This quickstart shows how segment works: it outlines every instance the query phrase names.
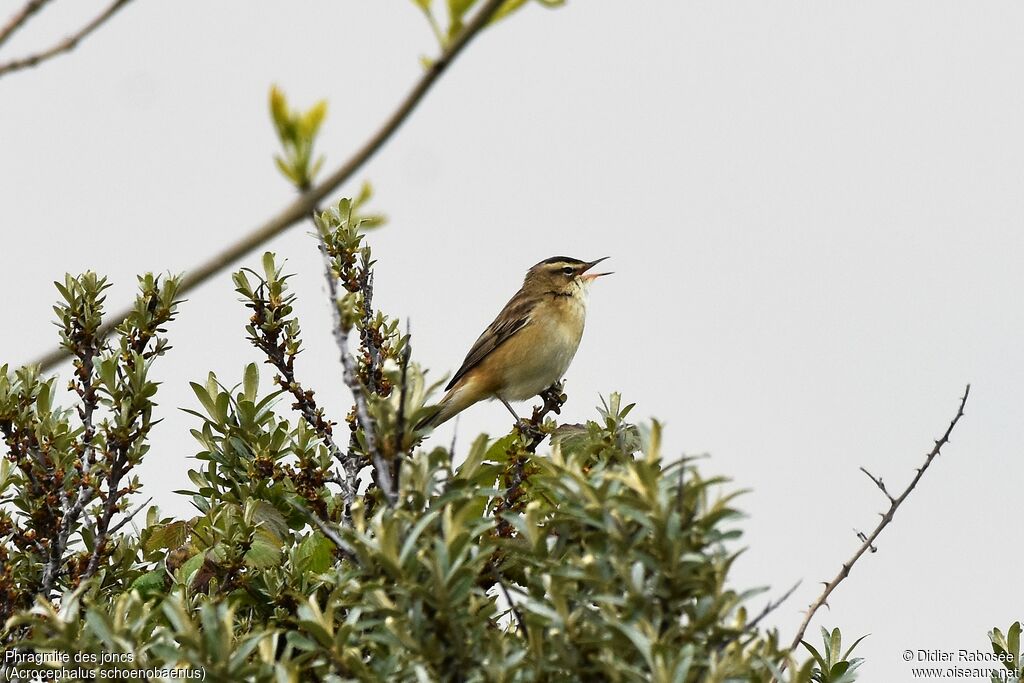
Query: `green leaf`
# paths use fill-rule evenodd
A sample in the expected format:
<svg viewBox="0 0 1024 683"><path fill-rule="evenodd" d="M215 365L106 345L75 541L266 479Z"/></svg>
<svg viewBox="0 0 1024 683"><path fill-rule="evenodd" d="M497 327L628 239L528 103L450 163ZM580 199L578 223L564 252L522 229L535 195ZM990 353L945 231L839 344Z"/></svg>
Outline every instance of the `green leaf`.
<svg viewBox="0 0 1024 683"><path fill-rule="evenodd" d="M261 528L254 532L250 549L244 556L245 562L248 566L259 568L267 568L279 565L283 560L282 551L282 542L281 538L269 530Z"/></svg>
<svg viewBox="0 0 1024 683"><path fill-rule="evenodd" d="M177 548L184 544L188 534L188 524L184 521L178 520L156 528L152 530L142 547L148 552L160 549L172 549Z"/></svg>
<svg viewBox="0 0 1024 683"><path fill-rule="evenodd" d="M457 477L472 481L474 476L479 469L488 451L487 447L488 439L487 434L481 434L474 442L465 460L457 471Z"/></svg>
<svg viewBox="0 0 1024 683"><path fill-rule="evenodd" d="M259 385L259 373L256 363L250 363L245 367L243 382L243 394L247 400L254 402L257 396Z"/></svg>
<svg viewBox="0 0 1024 683"><path fill-rule="evenodd" d="M162 570L152 570L136 578L131 585L131 589L139 591L145 599L163 593L167 578L167 574Z"/></svg>
<svg viewBox="0 0 1024 683"><path fill-rule="evenodd" d="M251 506L251 510L252 520L261 527L273 534L277 539L283 539L289 535L289 529L287 521L282 513L276 507L265 501L261 500L247 501Z"/></svg>
<svg viewBox="0 0 1024 683"><path fill-rule="evenodd" d="M317 574L327 571L333 563L333 543L320 532L316 531L309 534L299 545L296 549L296 562L302 572L309 574Z"/></svg>

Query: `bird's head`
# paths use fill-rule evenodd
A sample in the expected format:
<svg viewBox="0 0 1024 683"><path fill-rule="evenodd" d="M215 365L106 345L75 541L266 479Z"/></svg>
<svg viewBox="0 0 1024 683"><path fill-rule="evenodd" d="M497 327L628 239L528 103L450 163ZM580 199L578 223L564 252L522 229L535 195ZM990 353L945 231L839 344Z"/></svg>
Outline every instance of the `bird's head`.
<svg viewBox="0 0 1024 683"><path fill-rule="evenodd" d="M595 266L609 257L605 257L589 262L569 257L557 256L545 260L535 265L528 271L524 281L524 287L541 291L567 295L572 295L584 289L594 280L599 277L612 274L608 272L596 273L588 272Z"/></svg>

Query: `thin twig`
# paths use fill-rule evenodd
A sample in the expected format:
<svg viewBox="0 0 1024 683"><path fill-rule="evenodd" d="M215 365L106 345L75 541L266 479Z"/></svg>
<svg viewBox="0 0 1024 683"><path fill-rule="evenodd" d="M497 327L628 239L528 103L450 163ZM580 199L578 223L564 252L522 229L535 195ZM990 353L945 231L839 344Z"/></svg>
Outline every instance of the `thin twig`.
<svg viewBox="0 0 1024 683"><path fill-rule="evenodd" d="M450 445L449 452L453 459L455 456L456 449L457 443L457 437L459 424L459 420L462 415L456 415L454 422L452 437Z"/></svg>
<svg viewBox="0 0 1024 683"><path fill-rule="evenodd" d="M356 368L355 360L348 350L348 332L342 324L337 324L333 331L338 348L343 369L343 378L353 395L355 406L355 417L364 434L366 450L370 457L375 474L375 479L389 506L394 506L399 498L393 485L390 470L378 447L376 436L375 426L369 412L368 402Z"/></svg>
<svg viewBox="0 0 1024 683"><path fill-rule="evenodd" d="M888 491L881 478L873 475L865 468L862 465L859 469L867 476L871 479L873 483L877 486L888 499L891 504L894 500L892 496Z"/></svg>
<svg viewBox="0 0 1024 683"><path fill-rule="evenodd" d="M115 525L108 530L108 535L112 535L126 525L130 521L143 509L152 501L152 497L151 497L139 505Z"/></svg>
<svg viewBox="0 0 1024 683"><path fill-rule="evenodd" d="M337 330L342 324L341 314L338 305L338 295L337 282L323 235L317 227L314 219L314 227L318 242L318 249L321 253L324 267L324 276L327 288L332 319L332 329ZM346 497L347 505L351 505L358 487L359 462L350 453L344 457L338 448L333 454L344 472L345 480L343 487L350 494ZM320 211L319 206L314 206L313 215L318 215Z"/></svg>
<svg viewBox="0 0 1024 683"><path fill-rule="evenodd" d="M529 636L525 622L519 609L515 604L500 575L496 567L493 572L495 581L503 595L524 637L528 640Z"/></svg>
<svg viewBox="0 0 1024 683"><path fill-rule="evenodd" d="M330 528L326 522L310 510L303 508L312 523L323 533L325 537L335 545L344 556L354 562L358 561L351 548L340 536L337 532Z"/></svg>
<svg viewBox="0 0 1024 683"><path fill-rule="evenodd" d="M0 31L0 47L37 12L51 0L29 0L23 8L11 17L7 24Z"/></svg>
<svg viewBox="0 0 1024 683"><path fill-rule="evenodd" d="M395 441L393 450L395 454L394 466L395 487L400 490L400 481L402 460L405 454L405 436L406 422L405 409L408 387L408 367L411 357L411 323L407 318L405 344L401 358L401 367L399 401L396 419Z"/></svg>
<svg viewBox="0 0 1024 683"><path fill-rule="evenodd" d="M341 166L320 183L301 195L276 215L241 239L217 253L185 274L180 284L179 293L186 294L237 260L294 224L306 218L323 199L333 192L363 166L401 126L448 67L469 43L486 25L505 0L487 0L458 36L430 66L377 132ZM64 349L55 349L32 361L44 370L49 370L68 355ZM110 316L111 322L100 329L102 335L121 322L129 314L131 309L125 309Z"/></svg>
<svg viewBox="0 0 1024 683"><path fill-rule="evenodd" d="M78 43L106 22L118 11L132 0L116 0L111 4L105 10L77 32L67 37L45 50L24 57L0 64L0 77L15 71L35 66L42 62L74 49Z"/></svg>
<svg viewBox="0 0 1024 683"><path fill-rule="evenodd" d="M746 634L754 631L763 619L780 607L797 589L801 585L802 581L797 581L794 585L775 601L769 601L764 608L754 619L749 622L744 630Z"/></svg>
<svg viewBox="0 0 1024 683"><path fill-rule="evenodd" d="M888 510L881 514L881 520L871 533L865 537L862 543L852 557L844 563L836 576L826 584L822 592L810 606L800 626L789 647L790 652L794 651L801 642L812 618L819 609L824 606L832 593L849 574L853 566L863 555L874 547L874 541L893 519L897 510L915 488L933 461L940 453L943 446L948 443L951 433L964 414L964 408L970 392L970 384L968 384L962 397L957 411L943 435L934 442L934 447L926 454L924 463L917 469L914 477L898 497L890 498L891 502ZM785 671L785 661L780 670ZM875 480L871 474L867 475Z"/></svg>
<svg viewBox="0 0 1024 683"><path fill-rule="evenodd" d="M762 610L755 618L748 622L744 628L719 644L715 648L716 652L720 652L745 636L754 633L761 621L783 604L796 590L801 585L801 581L797 581L793 586L777 599L773 601L770 600Z"/></svg>

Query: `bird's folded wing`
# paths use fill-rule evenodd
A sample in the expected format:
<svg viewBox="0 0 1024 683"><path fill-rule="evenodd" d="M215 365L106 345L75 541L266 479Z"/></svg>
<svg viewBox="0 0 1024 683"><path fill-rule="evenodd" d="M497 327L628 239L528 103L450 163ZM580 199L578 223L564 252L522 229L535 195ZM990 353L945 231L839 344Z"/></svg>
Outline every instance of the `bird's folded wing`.
<svg viewBox="0 0 1024 683"><path fill-rule="evenodd" d="M530 316L534 307L534 302L529 300L520 292L509 301L498 316L478 338L464 360L462 365L445 388L446 391L451 389L463 376L483 361L487 356L522 329L530 322Z"/></svg>

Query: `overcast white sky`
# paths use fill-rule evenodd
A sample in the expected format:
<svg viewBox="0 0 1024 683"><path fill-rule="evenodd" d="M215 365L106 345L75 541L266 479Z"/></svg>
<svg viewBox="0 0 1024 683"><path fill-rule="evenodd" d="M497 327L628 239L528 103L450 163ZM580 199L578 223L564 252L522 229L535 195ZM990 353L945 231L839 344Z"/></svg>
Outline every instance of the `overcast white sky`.
<svg viewBox="0 0 1024 683"><path fill-rule="evenodd" d="M670 452L711 452L704 474L724 474L752 492L741 499L748 551L735 567L735 586L770 585L776 595L801 578L804 585L771 619L788 642L806 606L877 520L885 499L857 469L863 464L895 488L903 485L950 420L966 382L975 384L965 420L918 490L813 625L840 626L849 638L871 633L859 649L866 681L910 681L903 649L988 649L986 631L1022 619L1020 506L1024 388L1022 286L1024 5L1017 2L604 1L547 11L534 6L479 37L400 132L358 177L372 180L391 225L371 237L377 259L377 304L412 323L416 358L439 374L451 372L533 263L552 255L610 256L615 275L594 285L586 335L568 378L566 420L586 419L602 394L617 390L640 405L632 415L662 418ZM326 97L332 105L320 146L333 168L376 127L420 73L419 56L435 53L432 35L410 1L216 2L137 0L73 54L0 80L0 284L5 302L0 361L22 362L54 344L51 282L67 271L98 270L118 283L108 299L116 308L128 301L137 271L180 271L259 224L294 197L270 161L276 145L265 107L268 87L277 82L301 106ZM256 355L243 339L244 313L225 273L190 296L171 332L175 348L159 367L165 416L142 474L149 492L170 514L190 514L186 500L169 492L187 486L193 420L174 408L194 405L187 383L213 369L229 384ZM303 225L267 245L290 260L308 348L298 368L338 420L347 408L324 307L317 255ZM57 2L0 53L0 61L53 40L100 9L102 1ZM460 434L507 431L508 414L496 404L474 407L461 421ZM23 0L0 0L6 18Z"/></svg>

